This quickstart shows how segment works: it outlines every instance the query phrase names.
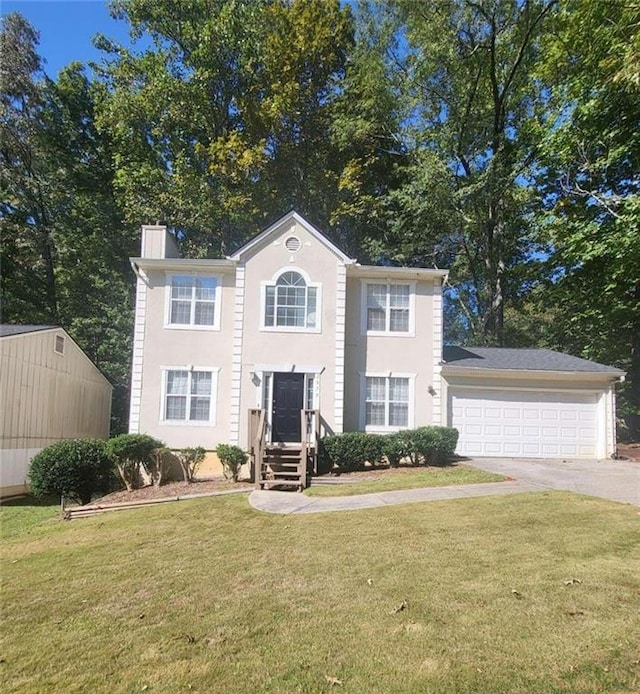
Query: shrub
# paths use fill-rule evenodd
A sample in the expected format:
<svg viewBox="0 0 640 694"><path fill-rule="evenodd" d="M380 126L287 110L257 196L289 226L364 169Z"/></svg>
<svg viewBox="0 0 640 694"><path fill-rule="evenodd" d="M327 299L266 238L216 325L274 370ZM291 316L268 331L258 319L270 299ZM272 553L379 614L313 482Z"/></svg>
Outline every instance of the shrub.
<svg viewBox="0 0 640 694"><path fill-rule="evenodd" d="M143 465L147 470L152 464L152 458L153 450L165 447L162 442L146 434L123 434L107 441L107 450L113 457L120 476L128 492L140 485L140 466Z"/></svg>
<svg viewBox="0 0 640 694"><path fill-rule="evenodd" d="M363 467L366 462L376 465L382 462L384 457L384 436L362 432L346 432L346 433L327 436L321 441L321 454L324 459L329 461L331 465L343 471L355 470Z"/></svg>
<svg viewBox="0 0 640 694"><path fill-rule="evenodd" d="M225 444L219 444L216 448L216 453L223 466L225 477L230 478L235 482L237 481L241 466L247 461L247 455L242 449L237 446Z"/></svg>
<svg viewBox="0 0 640 694"><path fill-rule="evenodd" d="M89 503L95 492L109 492L113 478L113 460L108 453L104 441L97 439L71 439L52 444L35 455L31 462L28 475L31 492L37 497L53 494L69 497L83 505Z"/></svg>
<svg viewBox="0 0 640 694"><path fill-rule="evenodd" d="M438 465L445 464L455 451L458 437L458 431L452 428L436 426L426 426L407 432L411 447L410 456L413 464Z"/></svg>
<svg viewBox="0 0 640 694"><path fill-rule="evenodd" d="M383 451L389 463L390 467L398 467L402 460L410 456L411 450L411 440L408 432L402 431L383 436Z"/></svg>
<svg viewBox="0 0 640 694"><path fill-rule="evenodd" d="M166 447L163 446L158 448L153 449L150 454L147 463L143 463L151 479L153 486L157 487L161 486L163 478L171 453L171 451Z"/></svg>
<svg viewBox="0 0 640 694"><path fill-rule="evenodd" d="M189 483L192 482L198 467L204 459L206 455L205 449L201 447L192 447L172 452L178 460L183 471L184 481Z"/></svg>

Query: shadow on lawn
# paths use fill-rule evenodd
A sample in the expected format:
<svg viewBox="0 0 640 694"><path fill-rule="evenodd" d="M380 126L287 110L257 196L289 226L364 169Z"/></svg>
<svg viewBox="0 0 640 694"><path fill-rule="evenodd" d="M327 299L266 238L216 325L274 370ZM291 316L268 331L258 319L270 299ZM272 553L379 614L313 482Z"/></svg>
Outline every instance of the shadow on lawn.
<svg viewBox="0 0 640 694"><path fill-rule="evenodd" d="M60 507L60 499L54 496L46 497L39 499L29 495L16 497L0 500L0 506L5 507Z"/></svg>

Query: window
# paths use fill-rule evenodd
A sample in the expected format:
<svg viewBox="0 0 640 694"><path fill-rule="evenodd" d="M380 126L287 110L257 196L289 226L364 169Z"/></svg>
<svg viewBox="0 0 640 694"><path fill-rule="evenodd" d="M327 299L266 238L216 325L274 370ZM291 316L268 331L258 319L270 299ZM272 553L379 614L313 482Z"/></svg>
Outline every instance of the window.
<svg viewBox="0 0 640 694"><path fill-rule="evenodd" d="M265 284L264 319L264 327L316 330L319 330L318 311L318 287L307 284L301 273L294 271L284 271L273 284Z"/></svg>
<svg viewBox="0 0 640 694"><path fill-rule="evenodd" d="M395 376L366 376L365 381L365 426L373 428L400 428L410 426L410 414L409 410L410 398L410 378Z"/></svg>
<svg viewBox="0 0 640 694"><path fill-rule="evenodd" d="M204 328L218 328L219 319L218 282L217 277L171 275L169 284L168 315L167 325L174 327L186 326Z"/></svg>
<svg viewBox="0 0 640 694"><path fill-rule="evenodd" d="M171 369L165 372L165 391L163 415L163 419L169 421L209 422L213 421L214 404L212 400L215 389L215 383L217 372L210 370Z"/></svg>
<svg viewBox="0 0 640 694"><path fill-rule="evenodd" d="M65 340L64 336L60 335L55 335L54 350L57 354L64 355Z"/></svg>
<svg viewBox="0 0 640 694"><path fill-rule="evenodd" d="M372 283L366 283L366 289L365 322L366 332L387 333L403 333L407 334L411 332L411 311L412 285L408 284Z"/></svg>

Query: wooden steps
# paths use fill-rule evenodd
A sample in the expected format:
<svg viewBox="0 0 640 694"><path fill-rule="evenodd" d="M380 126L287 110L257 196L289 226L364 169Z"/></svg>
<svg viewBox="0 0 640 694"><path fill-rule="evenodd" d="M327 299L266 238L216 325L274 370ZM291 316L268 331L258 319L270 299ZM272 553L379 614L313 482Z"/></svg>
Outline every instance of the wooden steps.
<svg viewBox="0 0 640 694"><path fill-rule="evenodd" d="M257 484L259 488L266 489L277 487L297 488L301 491L307 486L306 471L306 463L303 459L302 446L290 446L266 445L264 451L264 455L259 466Z"/></svg>

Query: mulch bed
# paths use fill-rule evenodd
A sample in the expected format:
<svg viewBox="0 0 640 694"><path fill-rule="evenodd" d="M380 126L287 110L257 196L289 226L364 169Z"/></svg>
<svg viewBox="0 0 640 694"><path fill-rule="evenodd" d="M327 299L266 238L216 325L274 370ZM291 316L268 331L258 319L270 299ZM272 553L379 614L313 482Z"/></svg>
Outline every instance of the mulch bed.
<svg viewBox="0 0 640 694"><path fill-rule="evenodd" d="M620 443L617 447L618 455L619 459L624 459L633 461L640 462L640 443Z"/></svg>
<svg viewBox="0 0 640 694"><path fill-rule="evenodd" d="M159 487L147 486L129 492L125 490L116 491L94 500L90 505L104 505L155 499L167 497L182 497L213 492L234 490L243 491L249 491L253 489L253 484L246 482L236 482L221 477L205 480L196 480L190 483L182 482L170 482Z"/></svg>

